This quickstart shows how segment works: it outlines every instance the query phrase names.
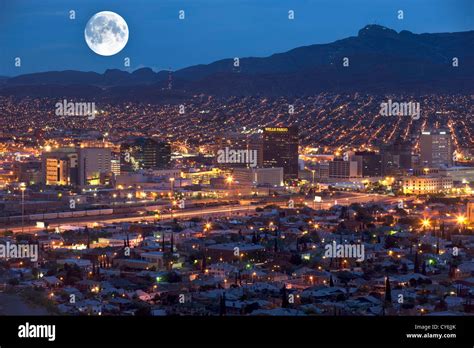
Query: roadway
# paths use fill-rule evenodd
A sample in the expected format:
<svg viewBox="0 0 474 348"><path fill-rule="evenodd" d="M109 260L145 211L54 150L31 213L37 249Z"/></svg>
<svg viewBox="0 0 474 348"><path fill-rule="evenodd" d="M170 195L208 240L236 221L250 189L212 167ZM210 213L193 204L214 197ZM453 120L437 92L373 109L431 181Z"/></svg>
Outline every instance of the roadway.
<svg viewBox="0 0 474 348"><path fill-rule="evenodd" d="M255 212L256 207L263 207L272 204L276 204L280 206L287 206L288 202L285 198L285 200L271 201L253 205L248 204L217 207L192 208L171 213L162 214L160 220L166 220L207 216L224 216L237 213L249 214ZM323 199L321 203L301 197L294 197L295 204L303 204L316 209L327 209L336 204L343 205L349 205L355 203L365 204L373 202L388 204L395 204L402 198L376 194L346 193L342 193L341 195ZM71 219L47 220L50 223L49 228L53 228L68 225L93 227L100 223L108 224L126 222L156 221L157 217L154 215L116 216L112 215L102 215L104 216L83 217ZM5 229L18 233L22 232L27 233L35 233L44 229L30 223L23 226L8 227ZM404 197L403 201L412 201L415 197Z"/></svg>

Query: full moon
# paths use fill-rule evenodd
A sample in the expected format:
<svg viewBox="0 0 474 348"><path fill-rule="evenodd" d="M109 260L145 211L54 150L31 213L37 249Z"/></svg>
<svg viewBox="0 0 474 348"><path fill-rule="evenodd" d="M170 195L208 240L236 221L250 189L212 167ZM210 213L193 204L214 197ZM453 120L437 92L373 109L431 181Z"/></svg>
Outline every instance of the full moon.
<svg viewBox="0 0 474 348"><path fill-rule="evenodd" d="M127 44L129 36L128 26L125 20L119 15L113 12L107 11L102 11L92 16L86 25L84 32L86 42L90 49L96 53L103 56L111 56L120 52Z"/></svg>

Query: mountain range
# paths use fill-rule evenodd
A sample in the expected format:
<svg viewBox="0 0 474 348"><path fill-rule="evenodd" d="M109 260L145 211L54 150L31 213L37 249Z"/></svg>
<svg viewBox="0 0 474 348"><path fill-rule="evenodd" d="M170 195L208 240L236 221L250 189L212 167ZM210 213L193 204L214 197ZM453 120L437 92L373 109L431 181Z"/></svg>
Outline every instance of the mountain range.
<svg viewBox="0 0 474 348"><path fill-rule="evenodd" d="M172 72L165 71L155 72L147 67L130 72L113 69L104 73L73 71L55 71L29 74L12 77L0 77L0 95L99 98L109 100L127 100L157 102L199 93L221 96L299 96L325 92L400 93L474 93L474 31L450 33L417 34L407 31L400 32L378 25L368 25L359 31L358 35L326 44L318 44L296 48L289 51L261 58L241 58L238 67L234 67L234 58L224 59L208 64L196 65ZM170 73L172 77L172 89L167 89ZM457 58L458 66L452 66Z"/></svg>

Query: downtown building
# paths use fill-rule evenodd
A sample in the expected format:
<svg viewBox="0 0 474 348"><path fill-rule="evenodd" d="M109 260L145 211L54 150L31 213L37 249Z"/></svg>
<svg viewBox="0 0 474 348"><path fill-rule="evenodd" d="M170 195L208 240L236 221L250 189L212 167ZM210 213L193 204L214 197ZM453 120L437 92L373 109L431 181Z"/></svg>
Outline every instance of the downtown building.
<svg viewBox="0 0 474 348"><path fill-rule="evenodd" d="M449 167L453 165L453 150L452 139L449 130L441 130L423 131L420 138L420 165L424 167L432 168Z"/></svg>
<svg viewBox="0 0 474 348"><path fill-rule="evenodd" d="M217 138L214 150L215 154L215 158L214 162L216 166L223 169L228 168L238 168L259 167L263 167L263 145L261 140L238 133L234 133L224 136L220 136Z"/></svg>
<svg viewBox="0 0 474 348"><path fill-rule="evenodd" d="M426 176L417 176L407 177L402 180L402 189L404 194L414 194L418 195L429 194L434 194L447 192L453 188L453 182L452 178L448 177L440 176L424 175Z"/></svg>
<svg viewBox="0 0 474 348"><path fill-rule="evenodd" d="M284 181L283 168L279 167L274 168L233 168L233 174L234 180L240 184L244 185L255 186L264 186L281 187L284 185Z"/></svg>
<svg viewBox="0 0 474 348"><path fill-rule="evenodd" d="M367 151L358 151L351 156L350 160L357 162L357 177L378 177L382 176L382 156L378 153Z"/></svg>
<svg viewBox="0 0 474 348"><path fill-rule="evenodd" d="M263 129L263 166L267 168L272 168L279 167L283 168L283 174L285 180L298 178L298 168L299 170L298 156L299 136L297 127L267 127Z"/></svg>
<svg viewBox="0 0 474 348"><path fill-rule="evenodd" d="M43 152L42 157L42 181L45 185L58 186L74 186L78 187L95 186L105 184L109 181L111 173L111 149L107 147L66 147L59 148L49 152Z"/></svg>
<svg viewBox="0 0 474 348"><path fill-rule="evenodd" d="M32 161L19 162L15 162L13 168L14 174L16 178L16 181L20 182L24 182L30 184L34 184L42 182L42 176L41 169L42 165L41 161L35 161L37 160Z"/></svg>
<svg viewBox="0 0 474 348"><path fill-rule="evenodd" d="M467 204L466 210L467 212L467 220L469 224L474 224L474 201L469 201Z"/></svg>
<svg viewBox="0 0 474 348"><path fill-rule="evenodd" d="M382 165L382 176L393 175L400 175L408 171L413 168L412 151L412 145L408 142L406 142L398 138L394 143L386 145L381 147Z"/></svg>
<svg viewBox="0 0 474 348"><path fill-rule="evenodd" d="M63 148L59 148L49 152L42 152L42 181L45 185L58 186L79 186L79 155L76 147L65 147Z"/></svg>
<svg viewBox="0 0 474 348"><path fill-rule="evenodd" d="M335 158L334 160L329 162L329 179L345 179L360 178L358 166L358 162L353 160L344 161L342 158Z"/></svg>
<svg viewBox="0 0 474 348"><path fill-rule="evenodd" d="M171 147L170 143L164 142L151 138L138 138L133 141L122 144L120 151L120 174L144 170L167 169L171 160Z"/></svg>

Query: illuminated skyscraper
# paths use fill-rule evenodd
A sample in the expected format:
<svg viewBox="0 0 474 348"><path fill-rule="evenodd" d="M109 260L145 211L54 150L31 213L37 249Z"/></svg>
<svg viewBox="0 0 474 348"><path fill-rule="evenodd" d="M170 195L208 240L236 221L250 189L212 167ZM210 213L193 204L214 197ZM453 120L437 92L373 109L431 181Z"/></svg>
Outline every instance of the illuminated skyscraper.
<svg viewBox="0 0 474 348"><path fill-rule="evenodd" d="M298 137L298 127L268 127L263 129L263 167L282 167L284 172L284 179L294 179L298 178L298 146L299 142Z"/></svg>
<svg viewBox="0 0 474 348"><path fill-rule="evenodd" d="M152 138L138 138L133 141L134 142L122 144L121 149L120 164L122 173L127 172L133 172L145 169L164 169L168 167L171 159L171 145L166 142L162 142Z"/></svg>
<svg viewBox="0 0 474 348"><path fill-rule="evenodd" d="M451 135L448 130L435 130L433 131L423 131L420 140L420 164L423 166L438 168L442 166L446 166L448 167L453 165L453 151Z"/></svg>

